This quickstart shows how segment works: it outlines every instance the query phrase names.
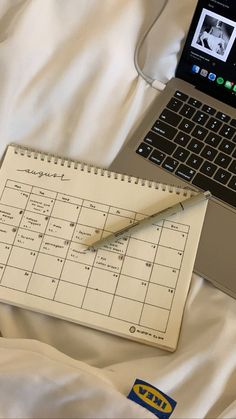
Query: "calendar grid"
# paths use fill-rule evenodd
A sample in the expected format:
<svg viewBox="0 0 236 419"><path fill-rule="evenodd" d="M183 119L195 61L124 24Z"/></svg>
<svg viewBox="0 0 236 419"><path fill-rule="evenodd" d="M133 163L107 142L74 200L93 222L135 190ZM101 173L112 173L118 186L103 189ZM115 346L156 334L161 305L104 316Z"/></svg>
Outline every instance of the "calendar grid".
<svg viewBox="0 0 236 419"><path fill-rule="evenodd" d="M0 286L65 305L117 319L130 324L165 333L167 328L168 322L190 229L189 225L173 222L166 220L157 225L153 224L144 231L122 237L110 245L105 246L95 252L86 249L93 242L107 234L131 224L138 218L143 218L145 214L140 214L125 208L117 208L110 205L58 192L9 179L5 183L0 200Z"/></svg>

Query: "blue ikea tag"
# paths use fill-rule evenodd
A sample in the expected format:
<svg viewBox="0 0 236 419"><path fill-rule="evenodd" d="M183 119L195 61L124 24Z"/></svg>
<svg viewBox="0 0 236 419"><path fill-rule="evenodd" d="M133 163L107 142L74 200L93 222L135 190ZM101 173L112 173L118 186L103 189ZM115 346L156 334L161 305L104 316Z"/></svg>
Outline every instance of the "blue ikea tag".
<svg viewBox="0 0 236 419"><path fill-rule="evenodd" d="M134 384L127 398L139 404L155 414L158 418L163 419L168 419L172 413L177 403L177 402L168 396L158 389L151 385L146 382L139 379L136 379Z"/></svg>

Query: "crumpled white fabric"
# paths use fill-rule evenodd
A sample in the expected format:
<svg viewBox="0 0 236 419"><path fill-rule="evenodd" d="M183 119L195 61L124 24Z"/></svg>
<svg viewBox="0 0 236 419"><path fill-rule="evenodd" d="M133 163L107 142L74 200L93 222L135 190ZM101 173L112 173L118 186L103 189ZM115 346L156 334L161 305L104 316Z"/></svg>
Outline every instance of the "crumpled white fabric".
<svg viewBox="0 0 236 419"><path fill-rule="evenodd" d="M7 143L13 141L45 151L103 166L109 165L124 141L138 114L145 107L149 97L156 93L149 90L143 80L139 80L133 64L134 49L143 27L150 21L154 5L153 1L146 3L140 0L107 0L103 1L95 0L58 0L41 1L37 0L16 0L1 3L0 40L1 50L0 147L1 155Z"/></svg>
<svg viewBox="0 0 236 419"><path fill-rule="evenodd" d="M178 402L172 418L236 418L236 352L236 301L194 274L186 308L178 348L175 353L171 353L57 319L4 304L0 304L0 369L0 418L74 417L87 418L146 418L155 416L126 398L136 378L148 381ZM136 74L133 57L137 42L158 13L162 4L160 0L0 0L0 155L4 152L6 145L12 141L38 149L103 166L109 165L130 133L141 120L150 103L158 93ZM167 81L173 74L183 37L190 20L196 0L169 0L168 5L144 44L141 56L144 70L161 81Z"/></svg>
<svg viewBox="0 0 236 419"><path fill-rule="evenodd" d="M71 359L52 348L34 341L8 341L2 338L0 352L0 367L1 375L0 380L1 400L0 411L1 417L22 418L38 417L43 418L108 418L112 417L127 418L155 417L151 414L147 413L145 409L125 398L113 385L112 381L108 380L95 368L87 366L83 363Z"/></svg>

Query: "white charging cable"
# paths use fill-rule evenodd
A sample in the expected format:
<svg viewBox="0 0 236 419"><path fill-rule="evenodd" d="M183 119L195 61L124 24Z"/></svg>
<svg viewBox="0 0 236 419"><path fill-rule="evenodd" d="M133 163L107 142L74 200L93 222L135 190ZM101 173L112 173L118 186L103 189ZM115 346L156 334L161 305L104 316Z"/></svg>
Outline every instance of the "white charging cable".
<svg viewBox="0 0 236 419"><path fill-rule="evenodd" d="M155 19L152 23L151 25L146 31L143 36L138 43L135 50L134 57L134 63L136 70L140 76L142 76L147 83L157 90L162 91L165 89L166 85L162 82L154 79L145 74L141 68L140 67L138 62L139 60L139 53L142 45L146 38L148 34L151 30L154 25L161 15L166 6L169 0L165 0L158 14Z"/></svg>

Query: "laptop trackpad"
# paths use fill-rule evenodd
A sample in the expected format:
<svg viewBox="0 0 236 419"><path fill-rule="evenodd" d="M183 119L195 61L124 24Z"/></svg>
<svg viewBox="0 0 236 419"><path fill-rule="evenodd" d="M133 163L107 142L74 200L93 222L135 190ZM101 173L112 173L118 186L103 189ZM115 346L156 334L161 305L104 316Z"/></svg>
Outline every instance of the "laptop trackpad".
<svg viewBox="0 0 236 419"><path fill-rule="evenodd" d="M194 271L209 280L214 277L214 280L221 289L221 283L227 289L236 291L236 265L235 246L234 242L236 235L236 222L235 211L226 208L212 200L209 202L203 228L201 238L200 244L196 258ZM222 260L221 264L217 263L217 260ZM235 284L232 283L234 280Z"/></svg>

